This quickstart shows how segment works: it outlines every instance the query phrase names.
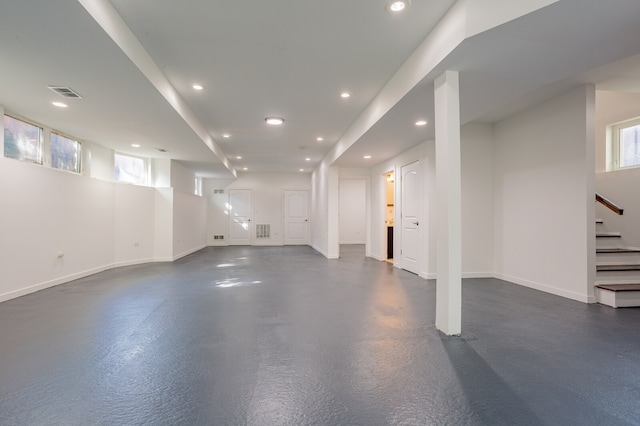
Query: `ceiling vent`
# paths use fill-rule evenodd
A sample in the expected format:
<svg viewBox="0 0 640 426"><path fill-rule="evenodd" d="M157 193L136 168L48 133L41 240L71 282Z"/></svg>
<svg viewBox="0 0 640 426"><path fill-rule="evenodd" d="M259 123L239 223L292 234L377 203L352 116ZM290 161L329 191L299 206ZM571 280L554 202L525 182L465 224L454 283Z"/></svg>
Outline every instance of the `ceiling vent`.
<svg viewBox="0 0 640 426"><path fill-rule="evenodd" d="M156 148L157 151L164 153L168 152L169 151L163 148Z"/></svg>
<svg viewBox="0 0 640 426"><path fill-rule="evenodd" d="M58 86L48 86L49 89L53 91L66 98L73 98L82 99L82 95L81 97L77 92L68 87Z"/></svg>

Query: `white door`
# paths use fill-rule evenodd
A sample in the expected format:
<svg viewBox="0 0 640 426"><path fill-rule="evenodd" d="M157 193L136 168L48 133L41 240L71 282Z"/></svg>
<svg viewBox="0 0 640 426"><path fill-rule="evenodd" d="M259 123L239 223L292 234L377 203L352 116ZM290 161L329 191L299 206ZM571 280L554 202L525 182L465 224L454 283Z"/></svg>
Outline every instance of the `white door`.
<svg viewBox="0 0 640 426"><path fill-rule="evenodd" d="M401 250L402 268L414 273L419 273L419 253L420 241L419 237L420 215L420 209L422 196L419 175L419 161L403 166L401 172Z"/></svg>
<svg viewBox="0 0 640 426"><path fill-rule="evenodd" d="M309 208L308 191L300 190L284 190L284 245L307 245L309 242Z"/></svg>
<svg viewBox="0 0 640 426"><path fill-rule="evenodd" d="M229 191L229 204L228 208L230 228L229 229L229 245L251 245L251 234L252 230L251 221L252 203L251 190L233 189Z"/></svg>

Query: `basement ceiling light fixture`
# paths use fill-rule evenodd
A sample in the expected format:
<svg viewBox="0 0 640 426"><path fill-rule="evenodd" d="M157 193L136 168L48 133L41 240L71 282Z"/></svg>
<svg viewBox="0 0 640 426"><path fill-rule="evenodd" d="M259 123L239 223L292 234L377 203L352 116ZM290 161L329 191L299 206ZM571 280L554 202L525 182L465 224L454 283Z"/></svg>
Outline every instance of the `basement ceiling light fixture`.
<svg viewBox="0 0 640 426"><path fill-rule="evenodd" d="M203 86L199 84L193 84L192 87L194 90L199 91L203 90Z"/></svg>
<svg viewBox="0 0 640 426"><path fill-rule="evenodd" d="M364 155L364 157L362 158L367 159L371 159L372 158L371 155Z"/></svg>
<svg viewBox="0 0 640 426"><path fill-rule="evenodd" d="M240 160L244 157L241 156L236 156L236 159Z"/></svg>
<svg viewBox="0 0 640 426"><path fill-rule="evenodd" d="M394 1L389 2L387 7L389 11L393 13L397 13L402 11L406 9L410 4L410 0L394 0Z"/></svg>
<svg viewBox="0 0 640 426"><path fill-rule="evenodd" d="M273 126L281 125L284 123L284 119L279 117L267 117L266 119L265 117L265 122L270 125L275 125Z"/></svg>
<svg viewBox="0 0 640 426"><path fill-rule="evenodd" d="M324 138L322 137L318 137L315 139L319 142L325 141L324 140Z"/></svg>
<svg viewBox="0 0 640 426"><path fill-rule="evenodd" d="M346 99L350 98L352 96L350 92L345 92L347 91L340 93L341 98Z"/></svg>
<svg viewBox="0 0 640 426"><path fill-rule="evenodd" d="M221 136L224 138L230 138L231 135L227 133L226 133Z"/></svg>
<svg viewBox="0 0 640 426"><path fill-rule="evenodd" d="M418 120L420 121L416 121L415 124L417 126L424 126L428 123L427 122L426 120Z"/></svg>
<svg viewBox="0 0 640 426"><path fill-rule="evenodd" d="M135 148L138 148L142 145L138 144L134 144L136 143L130 145Z"/></svg>
<svg viewBox="0 0 640 426"><path fill-rule="evenodd" d="M64 103L56 101L52 102L52 106L53 105L60 108L64 108L68 107L68 105Z"/></svg>

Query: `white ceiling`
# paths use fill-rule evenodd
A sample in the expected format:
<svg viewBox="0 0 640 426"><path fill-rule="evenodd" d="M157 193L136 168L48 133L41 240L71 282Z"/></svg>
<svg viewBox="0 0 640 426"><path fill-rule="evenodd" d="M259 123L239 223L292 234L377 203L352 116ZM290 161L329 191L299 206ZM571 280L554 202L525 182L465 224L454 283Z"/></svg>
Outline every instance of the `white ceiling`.
<svg viewBox="0 0 640 426"><path fill-rule="evenodd" d="M74 136L124 152L160 158L176 158L203 176L231 177L234 168L258 172L312 170L347 131L453 4L454 0L414 0L407 11L397 16L386 12L384 0L312 1L288 0L252 1L193 0L180 2L164 0L114 0L110 3L164 77L182 104L223 153L217 155L159 91L157 82L141 71L77 0L46 2L35 0L5 0L0 7L0 103L8 110ZM562 0L552 5L464 41L336 161L342 167L368 167L435 136L432 124L418 129L412 123L421 118L433 123L433 78L446 69L460 70L462 123L474 121L494 122L583 82L593 82L605 90L640 91L640 3L636 0ZM84 97L80 100L70 100L68 109L54 109L49 103L59 97L48 89L48 85L70 86ZM284 117L285 125L277 129L266 125L263 118L274 115ZM345 89L354 95L346 101L338 95ZM205 87L200 93L190 86L197 82ZM220 159L229 158L231 171ZM374 157L368 162L363 160L364 153ZM165 148L170 152L162 154L155 148Z"/></svg>

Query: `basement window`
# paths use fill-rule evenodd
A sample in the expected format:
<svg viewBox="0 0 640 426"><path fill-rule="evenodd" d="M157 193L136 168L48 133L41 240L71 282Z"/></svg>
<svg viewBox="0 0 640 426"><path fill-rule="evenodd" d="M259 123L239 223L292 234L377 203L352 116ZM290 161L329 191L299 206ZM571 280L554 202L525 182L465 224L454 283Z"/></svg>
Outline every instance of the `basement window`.
<svg viewBox="0 0 640 426"><path fill-rule="evenodd" d="M43 129L30 123L5 115L4 118L4 157L40 164L43 164Z"/></svg>
<svg viewBox="0 0 640 426"><path fill-rule="evenodd" d="M51 167L72 172L79 173L81 172L81 146L80 142L74 140L66 137L52 131L51 136Z"/></svg>
<svg viewBox="0 0 640 426"><path fill-rule="evenodd" d="M636 167L640 166L640 117L635 119L616 124L610 126L613 156L612 154L614 169L619 169L631 167Z"/></svg>
<svg viewBox="0 0 640 426"><path fill-rule="evenodd" d="M142 158L122 154L114 153L114 179L119 182L130 183L140 185L146 185L147 179L147 162Z"/></svg>

